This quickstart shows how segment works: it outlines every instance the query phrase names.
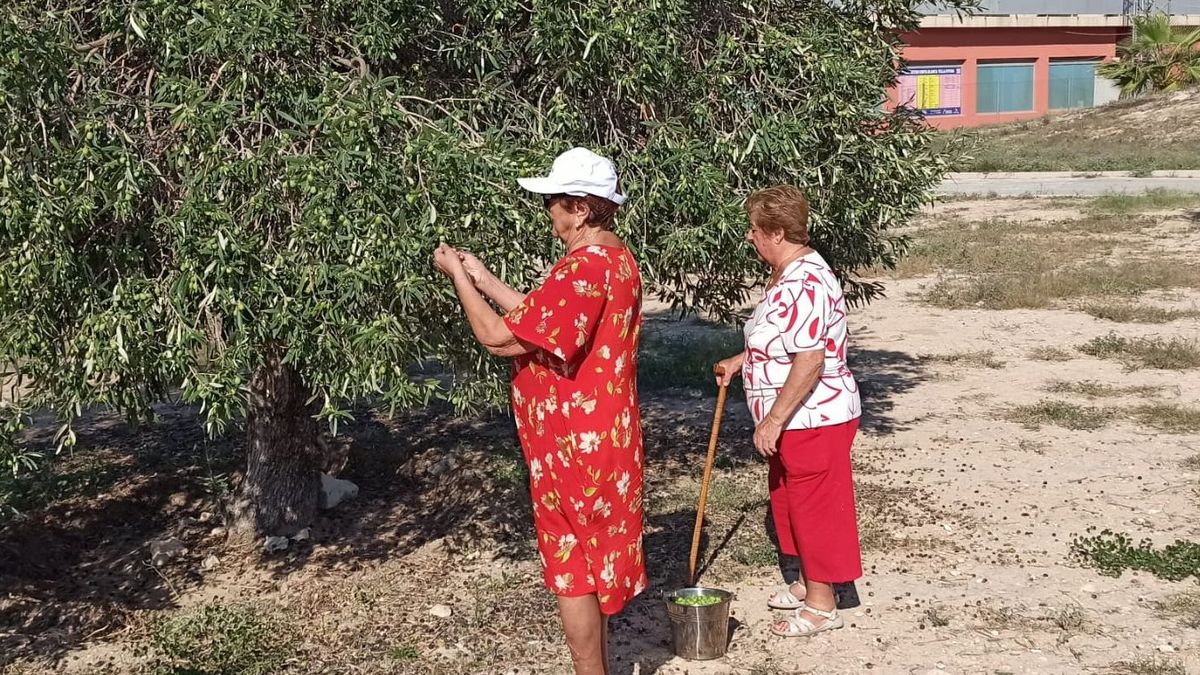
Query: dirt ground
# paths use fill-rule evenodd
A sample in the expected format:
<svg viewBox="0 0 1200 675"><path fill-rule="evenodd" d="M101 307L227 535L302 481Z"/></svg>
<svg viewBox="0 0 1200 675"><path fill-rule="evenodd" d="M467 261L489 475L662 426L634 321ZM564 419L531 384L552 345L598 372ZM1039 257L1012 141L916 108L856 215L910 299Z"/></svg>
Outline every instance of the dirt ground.
<svg viewBox="0 0 1200 675"><path fill-rule="evenodd" d="M863 606L846 613L847 628L804 640L771 637L766 599L782 582L767 530L765 468L750 449L750 422L743 403L733 396L723 430L704 543L704 583L733 591L733 635L725 658L691 663L674 656L660 593L683 584L698 481L714 400L702 377L643 390L648 466L646 543L652 587L611 624L615 673L700 675L722 673L1200 673L1200 626L1160 607L1198 588L1196 579L1169 582L1142 571L1107 577L1071 556L1071 540L1106 528L1162 544L1199 539L1200 433L1159 431L1128 412L1147 401L1193 406L1200 402L1200 369L1137 368L1081 353L1075 347L1108 335L1194 339L1200 332L1195 313L1157 324L1113 323L1060 304L1044 309L939 308L923 299L942 273L888 278L888 297L851 313L853 365L864 392L866 416L855 454L866 576L857 583ZM286 622L293 651L281 673L567 673L567 655L530 546L529 509L511 425L502 415L460 421L438 411L388 420L365 414L354 427L352 457L344 475L361 486L361 498L323 518L310 540L268 559L222 548L213 484L235 468L237 436L209 444L192 424L192 411L166 406L158 429L137 433L101 416L82 439L104 463L88 469L82 497L64 498L0 526L0 674L140 672L149 628L162 616L208 603L248 603ZM1082 209L1056 200L945 203L927 215L913 234L953 219L1072 220ZM650 322L648 338L680 345L677 365L701 372L737 335L696 321L678 323L659 316ZM1144 236L1110 231L1116 251L1194 251L1200 240L1196 211L1177 209L1160 214ZM1108 417L1091 430L1014 421L1011 410L1048 400L1103 407ZM148 541L176 535L189 550L166 566L149 565ZM1098 402L1082 393L1049 393L1054 382L1108 384L1116 394ZM1152 294L1163 306L1195 311L1200 290L1177 288ZM121 466L153 467L154 472L120 473ZM178 454L154 453L162 444L178 448ZM210 460L197 464L195 447Z"/></svg>

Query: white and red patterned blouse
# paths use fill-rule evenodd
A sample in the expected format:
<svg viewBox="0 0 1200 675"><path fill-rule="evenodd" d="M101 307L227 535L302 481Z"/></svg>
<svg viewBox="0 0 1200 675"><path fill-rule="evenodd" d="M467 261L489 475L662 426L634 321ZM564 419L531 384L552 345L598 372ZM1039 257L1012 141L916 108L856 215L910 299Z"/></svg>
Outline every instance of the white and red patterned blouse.
<svg viewBox="0 0 1200 675"><path fill-rule="evenodd" d="M742 373L749 408L756 422L760 422L770 411L791 369L794 355L798 352L824 350L824 366L818 382L784 427L786 430L805 429L842 424L861 416L861 404L857 384L846 362L848 330L845 301L840 283L826 261L817 252L810 252L788 265L777 283L768 289L745 327L746 355Z"/></svg>

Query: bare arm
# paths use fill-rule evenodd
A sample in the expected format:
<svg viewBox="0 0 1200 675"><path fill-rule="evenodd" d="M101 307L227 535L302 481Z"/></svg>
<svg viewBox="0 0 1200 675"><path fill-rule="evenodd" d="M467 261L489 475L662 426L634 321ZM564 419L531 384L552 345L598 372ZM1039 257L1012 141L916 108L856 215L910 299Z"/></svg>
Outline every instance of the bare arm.
<svg viewBox="0 0 1200 675"><path fill-rule="evenodd" d="M504 322L501 316L494 311L466 273L454 276L455 289L466 314L469 323L478 341L493 355L504 357L513 357L532 352L532 347L522 342L515 336ZM497 299L498 304L504 305Z"/></svg>
<svg viewBox="0 0 1200 675"><path fill-rule="evenodd" d="M818 349L795 354L788 376L771 409L756 429L754 436L755 447L765 458L777 453L777 444L784 427L805 399L809 396L819 379L824 361L824 350Z"/></svg>
<svg viewBox="0 0 1200 675"><path fill-rule="evenodd" d="M480 292L497 304L505 312L509 312L520 304L527 295L514 289L503 282L482 263L476 256L466 251L457 251L458 256L465 270Z"/></svg>
<svg viewBox="0 0 1200 675"><path fill-rule="evenodd" d="M436 266L452 280L456 292L476 339L493 355L504 357L513 357L531 352L535 347L521 341L514 336L500 315L496 313L480 293L457 252L453 248L443 244L435 251L434 258Z"/></svg>
<svg viewBox="0 0 1200 675"><path fill-rule="evenodd" d="M477 285L479 290L499 306L504 312L508 312L521 304L527 295L519 292L506 284L493 274L489 273Z"/></svg>

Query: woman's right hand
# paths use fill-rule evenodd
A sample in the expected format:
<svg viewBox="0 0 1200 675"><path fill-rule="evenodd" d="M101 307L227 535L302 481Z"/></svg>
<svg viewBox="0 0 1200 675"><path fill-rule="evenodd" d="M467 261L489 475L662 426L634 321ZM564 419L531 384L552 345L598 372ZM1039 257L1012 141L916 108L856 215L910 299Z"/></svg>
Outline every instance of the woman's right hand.
<svg viewBox="0 0 1200 675"><path fill-rule="evenodd" d="M743 365L745 357L745 351L736 355L720 361L714 366L714 370L717 386L728 386L734 378L740 375Z"/></svg>
<svg viewBox="0 0 1200 675"><path fill-rule="evenodd" d="M452 280L454 280L456 275L464 272L463 266L459 259L458 252L452 247L443 243L434 252L433 258L436 268Z"/></svg>
<svg viewBox="0 0 1200 675"><path fill-rule="evenodd" d="M462 265L474 284L478 287L483 279L484 279L491 273L476 256L466 251L458 250L457 252Z"/></svg>

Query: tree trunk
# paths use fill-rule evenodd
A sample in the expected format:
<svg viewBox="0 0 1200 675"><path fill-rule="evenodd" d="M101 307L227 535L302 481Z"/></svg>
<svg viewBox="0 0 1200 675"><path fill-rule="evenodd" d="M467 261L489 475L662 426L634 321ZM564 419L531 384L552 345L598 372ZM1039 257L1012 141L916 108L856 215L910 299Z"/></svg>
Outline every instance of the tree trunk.
<svg viewBox="0 0 1200 675"><path fill-rule="evenodd" d="M312 523L318 507L322 455L318 441L319 425L315 417L317 406L308 402L312 393L299 374L277 354L271 354L251 379L247 425L247 470L233 509L233 528L241 536L291 536Z"/></svg>

